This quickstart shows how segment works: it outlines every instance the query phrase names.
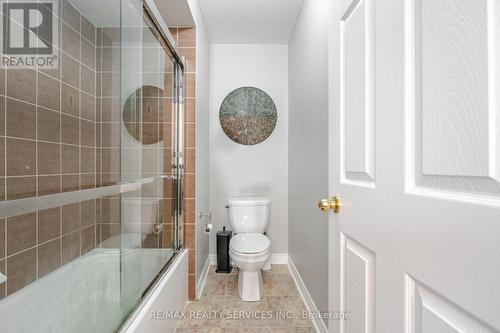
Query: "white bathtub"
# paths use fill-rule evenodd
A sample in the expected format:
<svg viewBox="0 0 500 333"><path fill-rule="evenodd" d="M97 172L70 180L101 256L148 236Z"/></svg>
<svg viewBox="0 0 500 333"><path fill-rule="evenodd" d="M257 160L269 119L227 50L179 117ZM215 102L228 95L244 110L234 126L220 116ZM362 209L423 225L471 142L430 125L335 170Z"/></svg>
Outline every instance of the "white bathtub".
<svg viewBox="0 0 500 333"><path fill-rule="evenodd" d="M127 322L127 327L138 326L133 320L139 320L137 308L144 309L144 304L152 301L149 296L139 304L140 297L145 288L172 254L170 249L134 249L120 252L114 249L96 249L38 280L0 302L0 331L9 333L24 332L82 333L86 332L99 333L116 332L132 312L132 316ZM171 265L167 271L161 276L159 281L148 295L161 292L160 288L171 288L166 277L172 275L171 271L176 265ZM187 283L184 291L179 294L185 305L187 294ZM175 260L177 264L181 258L186 257L183 251ZM175 304L182 304L179 300Z"/></svg>

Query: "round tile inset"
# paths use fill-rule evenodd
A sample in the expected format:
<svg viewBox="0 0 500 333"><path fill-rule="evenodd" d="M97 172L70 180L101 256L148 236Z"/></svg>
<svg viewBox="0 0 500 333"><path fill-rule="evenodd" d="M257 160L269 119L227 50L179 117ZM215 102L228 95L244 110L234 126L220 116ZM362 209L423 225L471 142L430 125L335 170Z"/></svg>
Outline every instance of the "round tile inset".
<svg viewBox="0 0 500 333"><path fill-rule="evenodd" d="M123 110L123 121L126 128L130 135L143 144L154 144L163 140L163 127L158 125L163 121L162 117L163 103L163 90L157 87L146 85L138 89L127 98Z"/></svg>
<svg viewBox="0 0 500 333"><path fill-rule="evenodd" d="M224 133L232 140L237 143L245 145L254 145L262 142L270 136L276 127L277 119L277 112L276 105L268 94L260 89L253 87L241 87L228 94L224 99L220 108L219 115L219 120Z"/></svg>

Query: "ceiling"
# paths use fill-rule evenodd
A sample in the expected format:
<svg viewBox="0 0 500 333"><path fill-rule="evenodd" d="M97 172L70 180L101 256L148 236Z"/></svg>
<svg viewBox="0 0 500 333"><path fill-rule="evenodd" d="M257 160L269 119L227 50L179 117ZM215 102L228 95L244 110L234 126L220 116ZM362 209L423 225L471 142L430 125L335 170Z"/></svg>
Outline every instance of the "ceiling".
<svg viewBox="0 0 500 333"><path fill-rule="evenodd" d="M204 17L205 24L207 27L210 43L235 43L284 44L288 43L291 34L304 0L198 0Z"/></svg>
<svg viewBox="0 0 500 333"><path fill-rule="evenodd" d="M192 17L190 8L187 0L154 0L155 4L162 15L165 21L168 26L194 26L194 21Z"/></svg>

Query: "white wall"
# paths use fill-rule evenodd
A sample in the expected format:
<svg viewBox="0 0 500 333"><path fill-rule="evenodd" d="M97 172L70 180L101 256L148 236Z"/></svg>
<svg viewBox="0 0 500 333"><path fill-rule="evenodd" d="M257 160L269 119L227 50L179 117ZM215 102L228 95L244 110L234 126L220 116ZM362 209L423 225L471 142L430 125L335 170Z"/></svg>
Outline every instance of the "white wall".
<svg viewBox="0 0 500 333"><path fill-rule="evenodd" d="M271 200L271 213L268 231L273 253L288 253L288 49L287 45L225 44L210 44L209 62L210 66L210 206L214 216L214 229L210 238L210 253L216 253L216 242L215 233L225 225L230 227L226 206L228 197L251 195L268 196ZM278 113L277 125L271 136L263 142L254 146L246 146L235 143L224 134L219 122L219 108L225 96L233 90L242 86L254 86L263 90L274 100Z"/></svg>
<svg viewBox="0 0 500 333"><path fill-rule="evenodd" d="M198 0L188 0L189 5L196 27L196 134L196 197L195 210L196 216L195 220L196 224L196 284L198 284L205 263L208 257L209 249L209 237L204 232L204 224L209 222L206 219L200 220L197 215L200 212L205 213L209 211L209 59L208 38L203 18L199 7Z"/></svg>
<svg viewBox="0 0 500 333"><path fill-rule="evenodd" d="M328 215L319 210L316 203L319 199L328 197L328 18L328 0L306 0L298 19L289 44L289 103L290 107L289 140L289 253L318 309L322 312L328 311Z"/></svg>

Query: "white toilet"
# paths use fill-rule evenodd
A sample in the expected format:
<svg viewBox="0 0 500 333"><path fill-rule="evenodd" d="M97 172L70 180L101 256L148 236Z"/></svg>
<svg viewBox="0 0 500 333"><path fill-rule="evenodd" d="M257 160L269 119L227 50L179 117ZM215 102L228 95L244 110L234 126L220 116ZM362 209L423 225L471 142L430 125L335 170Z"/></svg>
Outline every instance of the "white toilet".
<svg viewBox="0 0 500 333"><path fill-rule="evenodd" d="M261 270L268 261L270 257L271 249L271 244L269 238L263 234L266 230L269 219L269 215L270 199L258 197L248 197L246 198L232 198L228 200L230 221L234 235L230 240L229 253L235 265L239 268L238 287L238 292L242 301L260 301L262 294L262 279Z"/></svg>

